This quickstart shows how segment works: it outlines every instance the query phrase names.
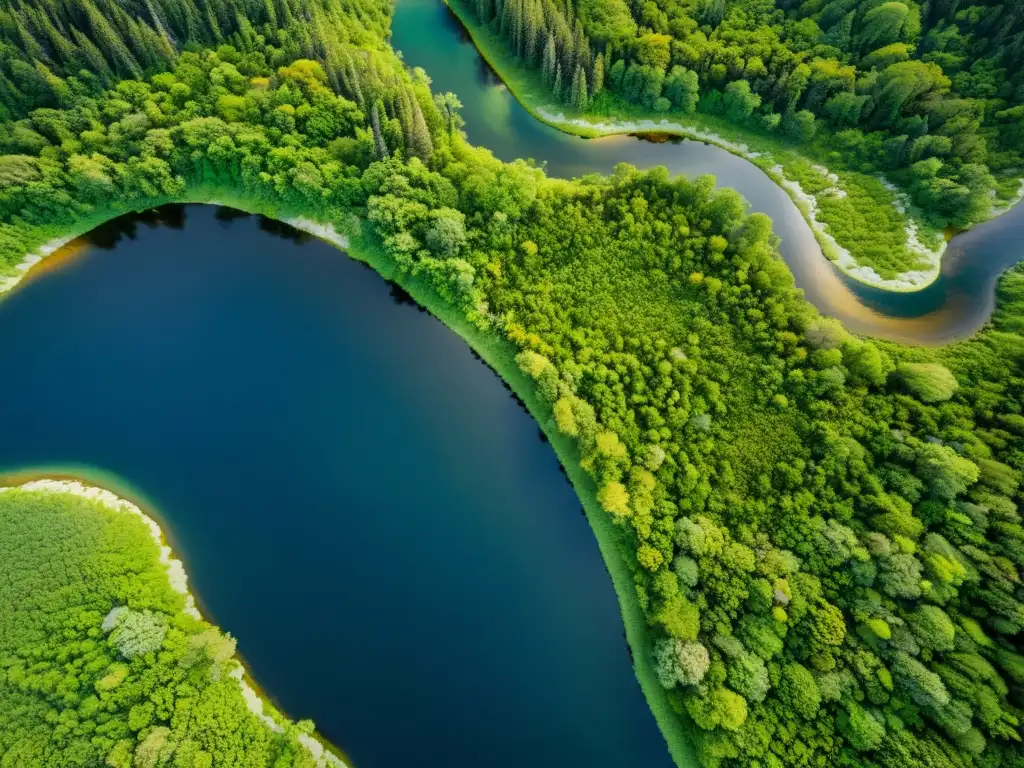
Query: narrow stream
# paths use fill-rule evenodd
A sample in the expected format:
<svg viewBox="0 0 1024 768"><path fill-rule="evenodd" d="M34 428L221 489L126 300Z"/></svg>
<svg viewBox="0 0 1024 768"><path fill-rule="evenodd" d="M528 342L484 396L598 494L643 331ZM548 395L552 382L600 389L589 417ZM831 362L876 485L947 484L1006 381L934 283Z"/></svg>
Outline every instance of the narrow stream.
<svg viewBox="0 0 1024 768"><path fill-rule="evenodd" d="M713 174L721 186L737 189L750 204L750 210L769 214L782 241L781 253L807 297L823 314L837 317L853 332L910 343L939 345L971 336L986 323L994 308L995 285L1000 273L1024 257L1024 205L953 239L944 258L940 279L924 290L911 293L896 293L873 288L848 278L824 258L809 226L787 194L755 165L720 148L695 141L656 144L627 136L585 139L565 134L534 119L514 98L481 57L456 17L441 0L397 0L392 25L392 44L411 66L422 67L432 79L434 91L453 91L462 100L467 136L472 143L489 148L500 159L532 158L557 177L575 177L590 173L608 173L621 161L644 169L662 165L672 172L690 175Z"/></svg>

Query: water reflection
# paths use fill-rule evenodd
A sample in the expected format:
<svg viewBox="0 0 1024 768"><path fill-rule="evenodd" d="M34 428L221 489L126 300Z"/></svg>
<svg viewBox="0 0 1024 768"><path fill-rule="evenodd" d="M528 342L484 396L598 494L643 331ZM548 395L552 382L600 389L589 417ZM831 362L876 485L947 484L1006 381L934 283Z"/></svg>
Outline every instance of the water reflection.
<svg viewBox="0 0 1024 768"><path fill-rule="evenodd" d="M457 336L430 317L411 311L407 295L328 245L267 220L203 206L163 208L103 229L97 239L117 246L103 250L87 246L74 268L52 272L0 300L0 344L16 364L0 378L0 422L12 439L0 441L0 472L36 467L97 467L117 476L159 510L211 618L233 634L260 683L296 718L310 717L362 767L561 766L671 768L672 762L627 660L621 617L595 541L552 451L538 443L537 425Z"/></svg>

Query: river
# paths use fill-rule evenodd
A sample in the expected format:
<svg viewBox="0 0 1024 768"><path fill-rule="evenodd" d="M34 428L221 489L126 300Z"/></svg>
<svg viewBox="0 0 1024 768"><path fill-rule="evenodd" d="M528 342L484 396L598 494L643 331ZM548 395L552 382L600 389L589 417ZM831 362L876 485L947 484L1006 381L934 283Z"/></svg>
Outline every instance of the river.
<svg viewBox="0 0 1024 768"><path fill-rule="evenodd" d="M0 470L55 467L101 482L140 500L161 518L207 615L233 634L258 683L294 718L309 718L361 768L561 766L671 768L672 761L632 671L617 599L579 502L533 420L463 341L369 269L328 245L271 222L208 206L172 206L153 214L113 221L38 270L0 303L0 343L7 361L0 382Z"/></svg>
<svg viewBox="0 0 1024 768"><path fill-rule="evenodd" d="M969 337L983 327L993 311L997 276L1024 257L1024 205L952 239L944 258L940 278L928 288L912 293L896 293L871 287L847 277L824 258L808 224L787 194L753 164L720 148L695 141L656 144L627 136L585 139L563 133L534 119L516 100L480 56L458 20L441 0L397 0L392 26L392 44L410 66L422 67L432 79L434 91L453 91L462 100L467 137L473 144L489 148L500 159L530 158L545 165L551 175L569 178L591 173L608 173L621 161L644 169L662 165L673 173L714 175L720 186L737 189L750 204L750 210L769 214L781 239L781 253L807 298L824 314L837 317L853 332L908 343L936 345Z"/></svg>

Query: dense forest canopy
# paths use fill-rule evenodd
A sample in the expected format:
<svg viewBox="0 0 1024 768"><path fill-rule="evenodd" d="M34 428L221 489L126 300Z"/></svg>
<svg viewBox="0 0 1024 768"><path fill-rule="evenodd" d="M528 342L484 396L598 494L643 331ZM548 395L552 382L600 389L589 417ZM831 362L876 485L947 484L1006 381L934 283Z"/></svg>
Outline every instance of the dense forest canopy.
<svg viewBox="0 0 1024 768"><path fill-rule="evenodd" d="M333 89L358 97L359 85L353 81L354 59L383 46L389 22L388 10L380 4L340 0L62 0L46 3L0 0L0 118L21 116L36 107L67 107L84 94L94 94L124 78L139 78L171 68L181 52L234 41L244 50L251 49L260 35L273 36L276 50L270 55L276 64L306 56L320 59ZM358 24L347 23L345 19L358 19Z"/></svg>
<svg viewBox="0 0 1024 768"><path fill-rule="evenodd" d="M544 81L559 99L581 111L597 104L608 110L608 94L659 113L705 111L762 133L782 136L797 144L811 144L820 131L860 168L886 173L903 186L936 224L962 226L982 219L990 210L997 176L1009 176L1007 191L1016 191L1024 147L1024 7L1019 2L996 0L982 2L891 0L576 0L457 0L506 37L511 49L525 65L540 70Z"/></svg>
<svg viewBox="0 0 1024 768"><path fill-rule="evenodd" d="M0 497L0 764L6 768L65 768L102 765L111 768L207 768L230 765L252 768L314 768L316 761L296 737L311 730L311 724L282 725L276 733L248 709L236 678L235 639L183 611L185 599L172 589L149 529L138 517L74 495L8 489Z"/></svg>
<svg viewBox="0 0 1024 768"><path fill-rule="evenodd" d="M746 215L742 198L706 177L687 179L620 166L611 177L555 181L527 162L502 163L463 140L455 95L431 93L426 75L406 70L385 43L389 14L387 0L300 7L290 0L294 20L319 7L335 24L312 35L313 59L297 41L302 21L282 26L283 2L271 2L264 24L222 34L217 44L178 46L166 70L104 84L47 64L50 100L0 126L0 260L12 265L44 236L83 219L202 193L331 222L379 251L396 270L466 316L482 336L506 343L550 426L575 447L562 460L579 462L593 480L593 495L617 527L648 628L636 663L656 672L662 691L647 691L662 723L685 721L706 766L857 766L867 768L1009 768L1020 765L1024 692L1024 531L1019 510L1024 449L1024 270L1004 278L994 324L975 340L942 350L908 348L853 337L804 302L781 258L767 217ZM592 1L578 6L594 29L606 29L614 68L636 38L612 36L636 10ZM702 3L723 20L760 8L780 25L813 27L797 7L787 17L769 3ZM29 738L3 717L0 737L13 746ZM663 44L651 45L650 60L666 65ZM91 40L99 34L79 19L78 37ZM78 685L94 685L99 671L88 668ZM1001 140L980 122L985 147ZM0 674L0 703L13 683Z"/></svg>

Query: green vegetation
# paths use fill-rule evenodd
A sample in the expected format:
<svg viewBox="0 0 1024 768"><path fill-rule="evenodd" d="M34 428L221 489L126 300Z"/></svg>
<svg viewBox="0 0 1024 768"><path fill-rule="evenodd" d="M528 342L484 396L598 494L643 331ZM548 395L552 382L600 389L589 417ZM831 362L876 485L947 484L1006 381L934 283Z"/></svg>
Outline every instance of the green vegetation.
<svg viewBox="0 0 1024 768"><path fill-rule="evenodd" d="M1024 16L1013 3L987 3L985 9L958 10L958 3L898 3L911 19L899 33L908 40L865 54L857 47L890 4L846 0L799 2L744 0L727 3L631 3L601 0L568 6L552 1L453 0L452 7L473 30L475 39L524 103L538 105L560 100L570 114L583 116L582 127L602 115L627 120L668 118L697 135L709 131L762 154L755 162L768 169L777 164L818 201L818 216L842 248L886 278L926 265L921 249L908 243L906 206L876 178L882 173L912 198L924 245L937 248L943 228L967 226L990 215L994 196L1008 200L1016 194L1022 118L1019 50ZM589 87L588 99L573 98L561 70L578 70ZM829 38L834 17L853 27L855 40ZM863 221L874 223L875 239L864 237ZM832 181L815 166L821 162L837 177ZM826 254L835 259L835 248L825 241Z"/></svg>
<svg viewBox="0 0 1024 768"><path fill-rule="evenodd" d="M382 0L322 6L339 29L318 28L316 45L346 62L336 85L322 64L304 58L289 27L222 28L218 47L175 53L172 69L98 90L80 89L66 106L38 108L0 127L0 257L10 265L59 227L172 198L232 195L245 208L284 215L299 212L358 236L357 252L400 283L478 348L520 393L549 435L586 507L619 593L641 683L678 762L686 761L685 728L704 766L1000 767L1020 764L1024 707L1024 533L1019 512L1024 452L1024 269L1004 278L994 324L975 340L938 351L855 339L803 301L777 252L767 217L745 215L741 198L705 177L689 180L620 166L609 178L554 181L522 160L506 165L461 138L456 97L431 93L424 73L405 71L386 43L388 5ZM156 642L153 618L141 615L111 642L133 650ZM309 18L299 0L291 0L293 17Z"/></svg>
<svg viewBox="0 0 1024 768"><path fill-rule="evenodd" d="M0 494L0 736L0 765L22 768L78 766L206 768L223 765L314 768L316 760L297 738L312 731L311 723L291 724L278 717L279 732L248 709L236 676L235 641L204 621L186 614L183 596L172 588L149 529L139 517L75 495L42 491L10 490Z"/></svg>

